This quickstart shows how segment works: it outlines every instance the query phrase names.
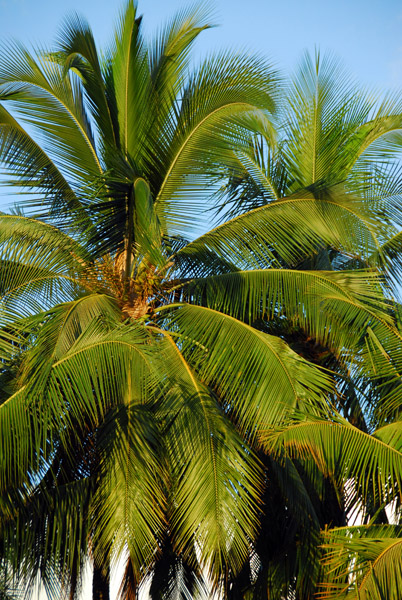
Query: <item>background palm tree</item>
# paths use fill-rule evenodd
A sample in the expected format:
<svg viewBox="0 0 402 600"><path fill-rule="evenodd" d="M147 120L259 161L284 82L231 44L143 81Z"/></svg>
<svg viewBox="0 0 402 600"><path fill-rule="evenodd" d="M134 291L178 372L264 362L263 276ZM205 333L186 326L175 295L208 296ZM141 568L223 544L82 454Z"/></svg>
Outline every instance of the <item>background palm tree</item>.
<svg viewBox="0 0 402 600"><path fill-rule="evenodd" d="M219 211L223 219L265 206L274 208L296 206L307 198L314 200L328 219L336 221L339 228L347 227L339 237L346 243L353 236L357 244L352 256L347 246L318 245L308 258L299 263L280 261L278 275L272 268L263 275L269 293L264 300L268 318L259 321L258 309L253 313L254 325L287 341L294 350L310 361L331 370L335 376L337 392L331 400L349 421L367 433L400 411L400 384L398 371L390 365L399 362L400 330L397 306L392 299L400 294L397 282L399 273L400 213L400 102L396 96L380 100L360 90L334 59L317 54L314 59L306 55L292 79L287 83L273 129L272 122L264 124L250 142L249 147L236 152L237 163L228 182L218 194ZM317 466L308 474L296 451L290 458L285 452L265 460L267 478L276 482L271 497L267 488L260 546L250 556L260 571L257 580L251 570L237 585L254 588L256 597L268 588L279 597L289 587L303 598L313 595L319 575L317 540L320 528L345 524L353 515L355 504L345 493L343 479L338 488L328 480L321 480ZM342 299L329 282L337 270L344 273L337 276L342 289L352 270L364 279L368 277L367 267L371 269L372 284L382 286L384 291L383 315L375 317L370 312L358 320L349 299ZM384 499L364 496L365 518L387 519L384 510L377 512ZM239 287L238 306L246 306L248 299L248 289ZM368 249L374 239L363 234L369 229L376 239L371 253ZM303 271L291 273L285 285L285 271L296 268ZM376 279L375 269L386 279ZM293 295L289 294L289 284L292 280ZM266 531L277 532L267 539ZM378 317L375 334L371 328Z"/></svg>
<svg viewBox="0 0 402 600"><path fill-rule="evenodd" d="M401 447L401 421L397 420L368 433L364 432L353 426L338 414L333 413L330 420L328 414L313 420L309 418L295 418L280 431L266 433L262 438L266 447L271 453L296 457L301 460L304 468L314 476L318 468L339 489L342 496L350 505L355 505L357 499L362 525L329 529L324 532L323 546L324 554L322 580L318 588L318 597L323 599L338 598L358 599L362 598L389 599L397 598L399 593L401 568L400 561L401 533L400 521L402 460ZM388 504L388 509L393 511L390 525L386 517L384 522L384 507ZM370 515L373 505L377 507L376 514Z"/></svg>

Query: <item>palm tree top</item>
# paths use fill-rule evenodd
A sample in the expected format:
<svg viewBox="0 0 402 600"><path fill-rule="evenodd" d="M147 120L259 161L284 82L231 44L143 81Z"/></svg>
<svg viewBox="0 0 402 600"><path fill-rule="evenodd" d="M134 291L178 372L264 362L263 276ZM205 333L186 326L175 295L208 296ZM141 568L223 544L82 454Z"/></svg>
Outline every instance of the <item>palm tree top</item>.
<svg viewBox="0 0 402 600"><path fill-rule="evenodd" d="M259 458L261 431L282 425L289 414L321 415L329 403L339 401L334 374L307 360L286 343L285 325L297 329L328 351L343 374L350 368L365 385L379 365L390 383L401 370L400 335L383 282L375 270L342 271L345 264L374 265L383 252L385 229L373 220L366 197L343 183L349 177L361 181L352 169L385 131L391 146L399 124L397 115L385 116L385 107L369 122L366 102L349 105L343 92L333 88L330 63L307 61L288 98L289 119L277 108L281 91L279 75L262 58L226 51L193 65L190 52L195 38L210 25L208 11L201 7L180 12L150 43L143 37L143 24L135 2L127 2L109 49L101 55L88 24L76 15L67 20L52 51L33 53L20 44L11 45L0 61L0 159L9 174L9 182L33 194L24 213L0 216L0 285L1 307L0 350L2 354L0 425L3 432L0 451L0 487L7 525L5 537L30 578L39 572L50 585L58 577L75 595L85 556L92 556L97 577L107 581L109 561L128 552L125 591L158 569L165 550L181 569L206 569L217 587L225 573L240 574L260 525L267 465ZM264 191L246 198L247 212L238 193L233 216L201 235L213 194L222 189ZM339 257L340 271L302 268L327 250ZM388 396L389 412L402 393L400 382ZM21 512L21 530L14 531L15 502ZM335 138L344 131L344 144L336 154ZM302 484L298 500L309 504ZM359 146L350 140L360 131ZM334 187L334 171L341 180Z"/></svg>

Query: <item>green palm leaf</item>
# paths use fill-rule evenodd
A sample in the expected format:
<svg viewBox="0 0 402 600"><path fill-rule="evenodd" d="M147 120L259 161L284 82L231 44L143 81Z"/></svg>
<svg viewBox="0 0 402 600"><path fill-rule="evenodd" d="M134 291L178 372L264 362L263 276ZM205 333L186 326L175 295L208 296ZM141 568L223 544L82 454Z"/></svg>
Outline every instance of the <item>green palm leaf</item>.
<svg viewBox="0 0 402 600"><path fill-rule="evenodd" d="M215 582L219 581L223 570L229 566L238 572L248 555L250 542L258 527L259 496L262 486L262 472L259 462L227 419L213 394L202 382L185 357L185 353L177 347L170 335L164 334L166 339L165 352L165 363L175 385L169 392L165 419L168 432L167 445L171 477L170 490L174 505L170 518L175 547L187 560L191 559L191 549L188 545L189 538L197 546L200 564L206 568Z"/></svg>
<svg viewBox="0 0 402 600"><path fill-rule="evenodd" d="M80 83L76 79L63 77L61 67L53 61L41 59L37 60L21 45L14 44L9 50L9 56L5 56L0 66L0 97L2 102L8 102L22 119L36 131L46 136L46 147L62 171L76 184L87 185L89 176L94 178L100 174L100 164L95 152L94 141L84 103ZM63 137L63 144L60 143L60 137Z"/></svg>
<svg viewBox="0 0 402 600"><path fill-rule="evenodd" d="M395 490L400 490L402 473L402 455L396 431L400 432L401 426L400 422L385 426L371 434L361 431L337 415L335 420L303 418L303 417L275 431L261 433L261 442L267 451L280 452L284 446L290 457L300 457L308 467L309 461L317 464L324 474L334 479L339 484L353 478L364 499L370 493L381 502L390 500Z"/></svg>
<svg viewBox="0 0 402 600"><path fill-rule="evenodd" d="M89 258L88 252L70 237L51 225L30 218L10 215L0 215L0 241L2 256L0 267L1 277L0 292L4 308L21 314L27 314L45 309L54 303L56 298L60 301L67 300L78 293L79 287L86 285L80 276ZM54 247L58 247L58 252L54 252Z"/></svg>
<svg viewBox="0 0 402 600"><path fill-rule="evenodd" d="M370 526L351 527L331 530L325 533L325 546L326 550L325 565L328 575L327 581L323 584L324 588L319 597L323 599L336 598L345 598L359 600L366 600L370 599L379 600L386 599L393 600L398 598L402 580L401 549L402 544L400 526Z"/></svg>
<svg viewBox="0 0 402 600"><path fill-rule="evenodd" d="M158 542L165 527L165 502L163 480L163 465L160 433L152 406L139 403L134 399L108 414L97 434L97 450L100 460L100 477L91 506L94 534L94 546L101 562L108 554L117 558L122 555L127 548L137 581L141 579L147 567L153 563L158 549Z"/></svg>
<svg viewBox="0 0 402 600"><path fill-rule="evenodd" d="M246 269L273 266L279 266L283 261L286 266L297 266L305 259L317 253L317 249L327 246L331 246L368 261L371 254L379 248L374 225L361 209L361 204L345 203L345 198L331 198L316 200L300 197L280 200L258 208L228 221L198 238L176 253L181 260L187 256L194 262L206 252L213 252L221 259L233 262L240 268ZM352 229L354 232L353 236L348 235Z"/></svg>
<svg viewBox="0 0 402 600"><path fill-rule="evenodd" d="M158 309L157 313L159 322L174 335L185 358L194 369L204 383L214 388L222 397L243 431L253 438L261 426L280 422L289 410L307 404L312 411L316 403L320 404L323 398L332 388L330 378L322 371L310 364L295 353L279 338L265 334L238 320L208 308L186 304L177 304Z"/></svg>

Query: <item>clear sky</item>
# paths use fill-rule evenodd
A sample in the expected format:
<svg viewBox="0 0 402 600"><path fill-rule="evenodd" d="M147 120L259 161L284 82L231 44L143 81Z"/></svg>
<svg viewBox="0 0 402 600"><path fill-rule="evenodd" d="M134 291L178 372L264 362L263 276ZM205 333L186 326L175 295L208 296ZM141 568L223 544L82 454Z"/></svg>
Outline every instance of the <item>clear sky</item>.
<svg viewBox="0 0 402 600"><path fill-rule="evenodd" d="M206 32L198 44L198 51L202 52L210 48L233 46L259 51L269 56L281 66L287 69L291 68L305 48L312 49L317 45L323 50L332 50L362 82L377 87L402 87L402 1L395 0L211 0L210 4L215 14L214 20L220 27ZM11 37L27 42L51 43L64 16L70 12L79 12L90 21L101 46L107 41L122 3L118 0L0 0L0 38L4 41ZM167 17L180 8L193 3L185 0L139 0L139 6L148 29L153 30Z"/></svg>
<svg viewBox="0 0 402 600"><path fill-rule="evenodd" d="M294 68L305 49L312 51L317 47L323 52L330 51L343 61L349 72L364 86L384 91L402 89L402 0L208 0L213 12L212 22L216 23L217 27L204 32L197 41L196 55L200 56L214 49L233 47L257 52L269 57L276 66L288 72ZM86 17L93 29L99 46L105 46L112 35L113 26L125 0L0 0L0 43L7 44L7 40L14 38L28 44L51 45L65 16L72 12L77 12ZM150 34L166 19L179 9L193 4L195 0L139 0L140 11L144 16L144 26ZM17 200L16 195L10 196L3 186L0 190L0 208L4 209Z"/></svg>
<svg viewBox="0 0 402 600"><path fill-rule="evenodd" d="M289 71L295 66L304 49L314 50L317 46L323 51L331 51L342 60L350 72L364 85L382 90L402 88L402 0L214 0L209 3L214 13L214 22L220 26L204 33L197 43L196 51L200 55L214 49L225 47L232 47L256 51L269 57L277 66ZM122 2L115 0L0 0L0 40L4 45L11 37L27 43L51 44L65 15L71 12L78 12L86 17L92 26L100 46L107 44ZM140 12L144 13L144 24L150 33L178 9L193 3L182 0L139 0ZM1 204L6 203L3 190Z"/></svg>

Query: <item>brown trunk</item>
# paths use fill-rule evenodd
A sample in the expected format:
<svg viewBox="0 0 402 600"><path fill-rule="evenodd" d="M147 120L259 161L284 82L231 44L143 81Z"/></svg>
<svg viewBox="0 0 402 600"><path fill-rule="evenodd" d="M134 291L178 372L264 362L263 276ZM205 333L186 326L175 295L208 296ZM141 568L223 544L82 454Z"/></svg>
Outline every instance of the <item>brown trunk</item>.
<svg viewBox="0 0 402 600"><path fill-rule="evenodd" d="M76 556L71 570L70 581L70 587L69 600L76 600L77 596L78 584L78 564L77 566L78 557Z"/></svg>
<svg viewBox="0 0 402 600"><path fill-rule="evenodd" d="M130 558L128 558L125 571L121 585L119 591L119 597L125 600L137 600L138 581Z"/></svg>
<svg viewBox="0 0 402 600"><path fill-rule="evenodd" d="M110 569L109 560L106 556L102 565L99 564L99 560L95 562L93 570L92 595L92 600L110 600L109 586L110 582Z"/></svg>

